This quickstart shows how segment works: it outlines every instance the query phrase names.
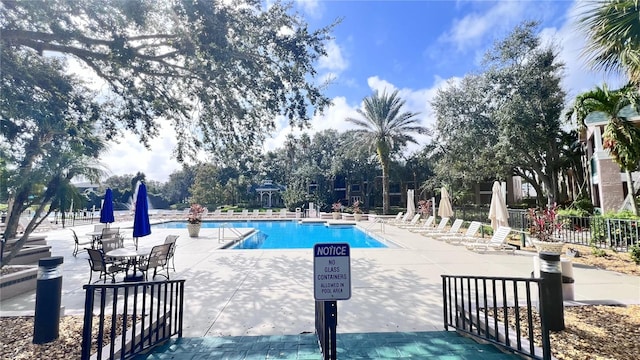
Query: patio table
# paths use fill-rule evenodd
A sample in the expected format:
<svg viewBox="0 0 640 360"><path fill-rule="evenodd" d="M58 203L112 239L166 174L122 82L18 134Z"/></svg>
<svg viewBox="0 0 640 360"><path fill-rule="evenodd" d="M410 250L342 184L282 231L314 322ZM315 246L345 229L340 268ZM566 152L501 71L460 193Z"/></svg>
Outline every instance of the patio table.
<svg viewBox="0 0 640 360"><path fill-rule="evenodd" d="M115 259L123 260L126 267L124 281L127 282L143 281L143 273L138 274L137 268L140 258L144 257L148 253L138 252L137 250L128 248L118 248L105 253L105 256ZM132 274L129 273L130 269L132 269Z"/></svg>

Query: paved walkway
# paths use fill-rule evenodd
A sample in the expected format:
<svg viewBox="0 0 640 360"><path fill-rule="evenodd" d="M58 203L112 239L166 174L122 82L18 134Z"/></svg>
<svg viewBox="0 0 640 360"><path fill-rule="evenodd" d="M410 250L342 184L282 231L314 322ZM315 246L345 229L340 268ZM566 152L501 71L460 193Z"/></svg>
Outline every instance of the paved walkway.
<svg viewBox="0 0 640 360"><path fill-rule="evenodd" d="M289 335L314 332L313 259L312 250L222 250L214 229L202 229L200 238L189 238L186 229L153 229L151 235L140 239L141 248L150 249L153 245L162 243L167 234L179 234L175 261L177 272L171 277L186 279L184 337L225 336ZM352 299L338 302L339 334L358 333L443 331L440 274L529 277L533 267L533 253L518 252L514 255L499 253L480 254L395 227L363 224L376 234L398 246L386 249L351 249ZM576 303L627 303L640 304L640 278L575 264L574 269ZM80 252L77 257L72 257L73 242L70 230L57 230L47 233L53 256L64 256L63 303L66 314L82 314L84 297L82 287L89 279L87 253ZM0 302L0 315L34 313L35 294L26 294ZM74 228L80 236L92 230L92 225Z"/></svg>

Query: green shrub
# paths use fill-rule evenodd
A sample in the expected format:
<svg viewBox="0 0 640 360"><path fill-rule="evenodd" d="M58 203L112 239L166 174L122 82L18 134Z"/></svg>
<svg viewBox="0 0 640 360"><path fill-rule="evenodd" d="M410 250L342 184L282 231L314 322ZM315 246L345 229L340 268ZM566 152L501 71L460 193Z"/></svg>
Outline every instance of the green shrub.
<svg viewBox="0 0 640 360"><path fill-rule="evenodd" d="M606 257L606 251L603 249L598 248L594 246L591 249L592 254L597 257Z"/></svg>
<svg viewBox="0 0 640 360"><path fill-rule="evenodd" d="M634 245L630 247L630 255L632 259L636 264L640 265L640 245Z"/></svg>

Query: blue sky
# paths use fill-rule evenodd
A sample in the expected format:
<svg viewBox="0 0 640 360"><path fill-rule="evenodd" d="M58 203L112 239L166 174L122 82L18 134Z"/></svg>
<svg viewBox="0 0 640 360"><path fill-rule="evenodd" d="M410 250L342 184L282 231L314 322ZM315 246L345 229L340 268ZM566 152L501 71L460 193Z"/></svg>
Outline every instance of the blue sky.
<svg viewBox="0 0 640 360"><path fill-rule="evenodd" d="M423 126L432 127L435 121L429 103L438 88L469 73L481 71L481 58L495 41L502 39L517 25L526 20L541 21L540 34L544 41L553 41L558 47L559 58L566 64L563 86L568 94L567 105L576 94L606 82L613 88L621 82L605 74L590 71L580 53L586 41L574 22L583 9L577 1L523 1L385 1L299 0L294 3L295 9L306 18L312 29L324 26L339 18L343 21L333 30L334 39L328 43L328 56L318 63L319 79L330 77L334 79L325 92L334 102L323 114L312 119L310 133L330 128L342 131L351 128L343 119L355 116L363 98L371 94L374 90L399 91L408 111L419 112ZM169 127L165 126L160 137L152 142L152 151L146 151L133 136L128 136L107 155L102 160L113 175L133 174L141 170L151 180L166 181L169 174L180 167L170 156L175 140ZM265 151L283 144L285 135L298 132L289 128L285 119L278 119L279 128L265 143ZM136 162L121 161L132 154L136 154ZM430 138L419 138L422 146ZM419 148L415 146L408 151Z"/></svg>

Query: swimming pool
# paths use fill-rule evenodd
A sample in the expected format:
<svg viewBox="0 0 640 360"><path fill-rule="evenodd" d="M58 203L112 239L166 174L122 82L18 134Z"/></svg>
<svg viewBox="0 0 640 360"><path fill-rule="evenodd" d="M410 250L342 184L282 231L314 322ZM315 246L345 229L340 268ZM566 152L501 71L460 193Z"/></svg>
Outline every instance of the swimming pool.
<svg viewBox="0 0 640 360"><path fill-rule="evenodd" d="M230 249L289 249L312 248L317 243L333 243L338 242L347 243L353 248L384 248L389 247L368 235L354 225L328 225L324 223L303 223L296 221L241 221L233 222L211 221L203 221L202 229L220 228L223 223L225 227L256 228L255 232L242 241L230 247ZM168 222L151 226L158 228L167 228L186 229L186 222Z"/></svg>

